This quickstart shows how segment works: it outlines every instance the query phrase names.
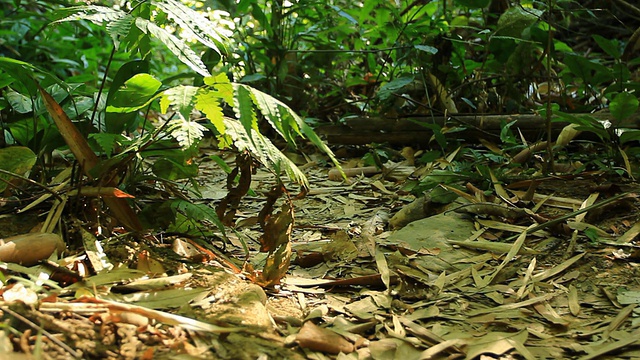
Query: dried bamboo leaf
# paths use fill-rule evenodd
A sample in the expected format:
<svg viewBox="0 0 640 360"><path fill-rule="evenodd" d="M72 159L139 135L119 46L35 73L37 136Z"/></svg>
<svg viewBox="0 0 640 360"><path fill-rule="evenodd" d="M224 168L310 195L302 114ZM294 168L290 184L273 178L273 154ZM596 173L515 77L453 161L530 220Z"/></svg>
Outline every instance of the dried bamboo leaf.
<svg viewBox="0 0 640 360"><path fill-rule="evenodd" d="M578 298L577 289L574 285L570 285L569 288L568 299L568 303L570 311L573 316L578 316L580 312L580 306Z"/></svg>

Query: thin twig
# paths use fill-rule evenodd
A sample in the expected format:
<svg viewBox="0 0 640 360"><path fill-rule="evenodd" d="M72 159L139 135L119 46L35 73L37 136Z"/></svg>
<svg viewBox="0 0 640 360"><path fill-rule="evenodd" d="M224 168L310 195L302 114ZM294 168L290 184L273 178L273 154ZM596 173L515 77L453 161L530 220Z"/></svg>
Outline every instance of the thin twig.
<svg viewBox="0 0 640 360"><path fill-rule="evenodd" d="M567 220L578 215L603 206L621 199L632 194L631 192L626 192L612 197L595 204L562 216L546 222L537 225L532 227L525 230L528 234L530 234L554 225ZM505 242L513 241L518 238L522 234L517 234L506 239Z"/></svg>
<svg viewBox="0 0 640 360"><path fill-rule="evenodd" d="M20 179L31 184L41 188L55 197L62 202L62 198L54 191L45 185L39 183L35 181L21 175L2 169L0 169L0 173L3 174ZM3 181L7 183L7 184L15 187L14 185L4 179L0 178L0 181Z"/></svg>

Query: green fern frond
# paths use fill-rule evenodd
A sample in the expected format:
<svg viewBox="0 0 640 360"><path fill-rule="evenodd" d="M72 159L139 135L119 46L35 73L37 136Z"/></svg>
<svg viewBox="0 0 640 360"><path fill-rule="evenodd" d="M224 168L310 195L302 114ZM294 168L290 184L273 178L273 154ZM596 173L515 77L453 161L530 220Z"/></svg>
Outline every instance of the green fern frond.
<svg viewBox="0 0 640 360"><path fill-rule="evenodd" d="M159 0L151 3L166 13L168 18L176 23L180 29L188 32L196 38L202 44L220 53L227 53L225 44L228 40L221 34L217 30L212 22L196 11L175 0Z"/></svg>
<svg viewBox="0 0 640 360"><path fill-rule="evenodd" d="M89 5L85 6L70 7L60 11L59 14L64 14L68 13L71 14L63 18L52 22L55 23L82 20L87 20L93 22L94 24L101 25L105 23L110 23L125 18L129 18L133 20L132 16L125 12L120 10L102 6L94 5Z"/></svg>
<svg viewBox="0 0 640 360"><path fill-rule="evenodd" d="M220 73L216 75L209 77L205 77L204 80L205 85L211 86L217 91L219 96L228 104L232 106L234 102L234 88L232 84L225 73Z"/></svg>
<svg viewBox="0 0 640 360"><path fill-rule="evenodd" d="M199 92L199 87L180 85L168 89L164 91L160 102L161 112L166 113L169 108L180 113L185 119L189 119L193 108L193 102L194 96Z"/></svg>
<svg viewBox="0 0 640 360"><path fill-rule="evenodd" d="M249 88L253 96L252 98L256 106L267 121L278 133L281 136L287 140L287 142L292 143L292 139L283 130L281 119L281 115L280 110L277 103L271 100L273 98L268 98L264 96L265 94L253 88Z"/></svg>
<svg viewBox="0 0 640 360"><path fill-rule="evenodd" d="M92 5L81 6L66 8L62 13L68 13L72 14L53 22L53 24L57 23L82 20L86 20L101 26L106 23L105 27L107 32L114 41L117 47L119 42L119 38L127 36L131 28L135 18L126 12L119 10L102 6Z"/></svg>
<svg viewBox="0 0 640 360"><path fill-rule="evenodd" d="M246 131L249 132L253 129L257 130L258 128L257 117L253 106L254 102L250 89L248 86L241 84L233 83L234 97L233 108L237 118L239 119L241 124L245 127Z"/></svg>
<svg viewBox="0 0 640 360"><path fill-rule="evenodd" d="M226 134L230 136L233 140L235 145L238 150L248 150L252 155L266 167L277 173L281 170L285 171L291 180L306 188L308 187L308 181L306 177L297 166L278 149L272 142L257 131L251 128L249 132L238 121L229 118L225 118Z"/></svg>
<svg viewBox="0 0 640 360"><path fill-rule="evenodd" d="M206 204L195 204L185 200L174 200L170 202L171 209L175 212L179 212L185 215L187 220L198 222L205 220L213 222L226 238L225 228L214 210Z"/></svg>
<svg viewBox="0 0 640 360"><path fill-rule="evenodd" d="M195 104L196 109L203 112L209 120L215 127L219 135L225 135L224 115L220 103L221 99L217 91L213 91L205 89L201 89L196 97Z"/></svg>
<svg viewBox="0 0 640 360"><path fill-rule="evenodd" d="M188 120L181 115L177 118L169 121L166 131L177 140L179 145L184 149L189 148L198 142L204 135L205 127L197 122Z"/></svg>
<svg viewBox="0 0 640 360"><path fill-rule="evenodd" d="M149 33L160 40L178 59L188 66L194 71L201 75L206 77L211 75L205 65L197 54L181 39L172 34L165 29L148 20L140 18L136 18L135 23L138 28L146 34Z"/></svg>
<svg viewBox="0 0 640 360"><path fill-rule="evenodd" d="M126 138L121 134L101 133L94 133L87 136L91 139L95 141L103 152L109 157L114 153L117 145L121 145L126 142Z"/></svg>
<svg viewBox="0 0 640 360"><path fill-rule="evenodd" d="M321 150L327 154L336 167L342 171L339 162L331 150L304 120L285 104L279 100L254 88L248 87L252 93L256 105L263 115L267 118L274 129L278 130L289 143L293 143L293 135L305 137Z"/></svg>

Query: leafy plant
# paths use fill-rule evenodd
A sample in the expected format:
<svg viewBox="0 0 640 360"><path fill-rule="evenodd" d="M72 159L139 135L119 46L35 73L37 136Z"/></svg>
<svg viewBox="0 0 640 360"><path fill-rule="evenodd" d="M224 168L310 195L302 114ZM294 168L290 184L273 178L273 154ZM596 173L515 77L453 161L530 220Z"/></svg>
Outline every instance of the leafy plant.
<svg viewBox="0 0 640 360"><path fill-rule="evenodd" d="M202 137L206 127L190 119L192 112L197 109L206 115L223 146L233 145L241 151L248 150L258 158L264 165L278 173L283 170L294 180L304 186L308 185L304 174L265 137L259 133L257 111L263 115L272 128L290 144L295 146L295 137L305 136L313 143L329 154L333 161L337 163L330 150L304 121L287 106L269 95L247 85L231 82L223 72L214 76L186 41L167 29L178 27L210 50L222 55L226 52L226 38L217 31L214 24L206 19L202 15L174 0L160 0L143 4L129 12L96 5L82 6L64 10L68 15L57 22L85 19L104 26L116 44L132 54L149 55L150 36L157 38L189 68L204 78L204 86L177 85L158 92L162 83L149 74L139 73L126 80L107 103L107 113L133 113L149 105L151 101L160 98L161 112L174 111L177 117L169 121L165 130L173 136L182 148L193 147ZM237 121L223 115L225 106L232 108ZM152 18L151 13L159 14Z"/></svg>

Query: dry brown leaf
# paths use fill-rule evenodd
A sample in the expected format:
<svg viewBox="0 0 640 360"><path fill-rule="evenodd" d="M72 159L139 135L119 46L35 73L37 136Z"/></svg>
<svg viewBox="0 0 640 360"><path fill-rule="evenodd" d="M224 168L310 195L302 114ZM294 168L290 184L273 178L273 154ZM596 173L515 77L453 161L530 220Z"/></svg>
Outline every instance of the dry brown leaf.
<svg viewBox="0 0 640 360"><path fill-rule="evenodd" d="M36 83L47 109L58 129L61 135L78 161L85 174L91 178L91 170L99 163L99 159L90 147L87 141L54 98ZM137 215L125 199L116 197L105 197L103 200L114 214L115 218L123 224L128 229L132 231L138 231L142 230L142 226ZM108 183L103 185L108 186L113 184Z"/></svg>
<svg viewBox="0 0 640 360"><path fill-rule="evenodd" d="M281 211L268 219L264 227L264 233L260 239L263 251L267 248L268 254L265 265L262 272L256 282L262 286L272 286L278 284L288 270L291 258L291 246L290 239L294 218L293 211L288 202L285 202L282 206Z"/></svg>
<svg viewBox="0 0 640 360"><path fill-rule="evenodd" d="M35 265L38 261L47 259L56 251L59 253L63 251L65 247L64 242L61 237L56 234L48 233L28 233L9 237L4 239L0 239L0 261L21 264L27 266Z"/></svg>
<svg viewBox="0 0 640 360"><path fill-rule="evenodd" d="M345 353L350 353L355 350L354 345L340 335L328 329L320 327L307 320L304 324L296 336L296 341L301 347L316 351L333 354Z"/></svg>

